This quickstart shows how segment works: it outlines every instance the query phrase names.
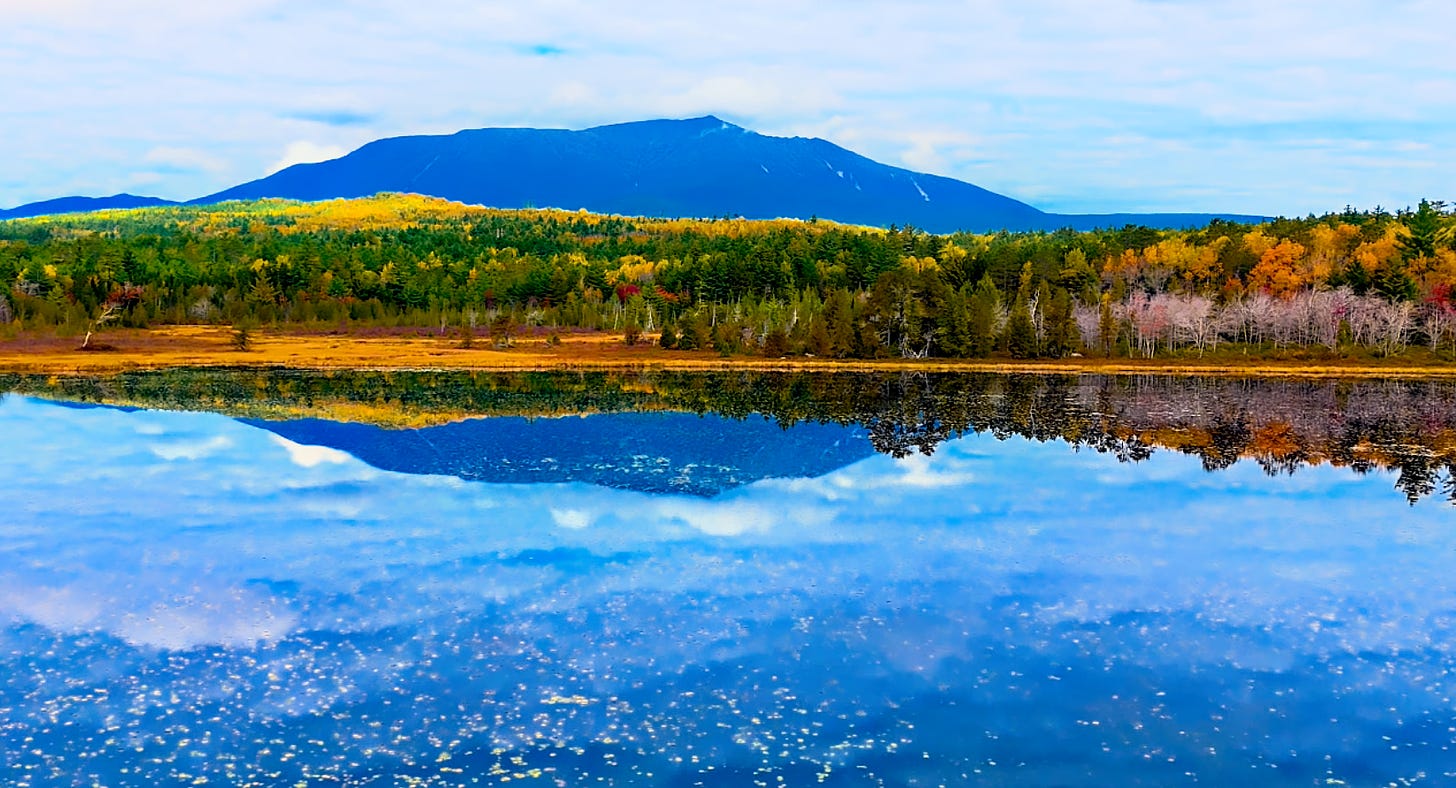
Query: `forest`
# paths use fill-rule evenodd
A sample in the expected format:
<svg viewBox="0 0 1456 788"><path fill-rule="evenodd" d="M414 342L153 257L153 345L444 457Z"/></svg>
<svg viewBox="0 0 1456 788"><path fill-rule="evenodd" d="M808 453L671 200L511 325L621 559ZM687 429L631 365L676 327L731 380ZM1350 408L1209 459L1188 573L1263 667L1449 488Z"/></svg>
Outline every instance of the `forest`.
<svg viewBox="0 0 1456 788"><path fill-rule="evenodd" d="M865 228L818 220L650 219L550 210L495 210L413 195L379 195L372 198L306 203L276 200L96 212L0 222L0 336L40 330L88 338L106 327L196 323L346 332L377 326L437 333L469 344L480 334L500 348L520 337L602 330L669 348L776 357L799 354L836 358L1055 358L1073 355L1135 357L1310 351L1329 357L1394 356L1417 346L1443 360L1456 359L1456 214L1430 200L1392 214L1379 208L1246 225L1218 221L1193 230L1165 231L1135 226L1096 231L934 235L911 227Z"/></svg>

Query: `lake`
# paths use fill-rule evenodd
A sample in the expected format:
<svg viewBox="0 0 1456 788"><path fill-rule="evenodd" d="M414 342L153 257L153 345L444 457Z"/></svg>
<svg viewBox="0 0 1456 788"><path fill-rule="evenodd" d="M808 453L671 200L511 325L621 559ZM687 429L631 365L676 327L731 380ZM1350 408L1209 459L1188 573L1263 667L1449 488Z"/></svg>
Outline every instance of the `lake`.
<svg viewBox="0 0 1456 788"><path fill-rule="evenodd" d="M0 531L0 773L12 785L306 784L809 785L1405 784L1456 780L1456 483L1456 384L956 375L301 373L187 370L90 379L0 376Z"/></svg>

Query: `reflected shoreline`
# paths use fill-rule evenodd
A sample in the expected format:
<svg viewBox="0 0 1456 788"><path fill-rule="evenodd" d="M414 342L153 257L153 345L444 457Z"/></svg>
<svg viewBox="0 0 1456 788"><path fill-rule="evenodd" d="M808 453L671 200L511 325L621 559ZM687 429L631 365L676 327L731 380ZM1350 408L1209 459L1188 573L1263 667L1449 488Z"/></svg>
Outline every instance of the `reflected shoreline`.
<svg viewBox="0 0 1456 788"><path fill-rule="evenodd" d="M1162 449L1198 456L1207 471L1225 468L1244 458L1257 463L1270 475L1290 474L1304 466L1329 464L1362 474L1377 470L1398 471L1396 486L1411 503L1437 494L1456 502L1456 381L1310 380L1136 376L919 373L838 374L730 372L315 372L245 369L186 369L124 373L100 378L0 374L0 390L78 403L214 412L269 421L319 419L417 430L487 416L555 417L585 414L666 411L717 415L738 420L759 414L786 427L805 421L864 427L875 450L893 456L934 452L940 443L967 432L1060 441L1137 462Z"/></svg>

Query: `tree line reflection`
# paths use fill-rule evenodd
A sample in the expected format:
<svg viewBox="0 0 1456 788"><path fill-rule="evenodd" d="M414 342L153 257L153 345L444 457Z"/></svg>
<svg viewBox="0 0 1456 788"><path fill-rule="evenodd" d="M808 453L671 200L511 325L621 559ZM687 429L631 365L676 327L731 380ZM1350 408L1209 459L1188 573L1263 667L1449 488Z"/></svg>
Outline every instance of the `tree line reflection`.
<svg viewBox="0 0 1456 788"><path fill-rule="evenodd" d="M314 417L408 428L485 415L543 416L640 410L675 410L746 418L760 413L786 427L804 421L865 425L875 450L898 457L933 453L942 442L969 432L1066 443L1136 463L1160 449L1197 455L1209 472L1225 468L1242 459L1255 462L1271 475L1291 474L1304 465L1330 464L1362 474L1377 470L1396 470L1396 486L1411 502L1439 494L1456 504L1456 383L1440 381L1333 381L1153 376L1087 376L907 373L839 373L545 372L511 373L417 372L319 372L199 369L128 373L97 378L0 375L0 389L78 402L217 412L270 419Z"/></svg>

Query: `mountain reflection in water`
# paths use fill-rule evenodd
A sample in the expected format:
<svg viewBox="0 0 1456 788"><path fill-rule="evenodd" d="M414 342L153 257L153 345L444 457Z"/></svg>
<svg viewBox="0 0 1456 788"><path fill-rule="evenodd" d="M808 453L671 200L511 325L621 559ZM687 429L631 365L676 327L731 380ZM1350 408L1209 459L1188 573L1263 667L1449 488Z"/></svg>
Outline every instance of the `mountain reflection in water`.
<svg viewBox="0 0 1456 788"><path fill-rule="evenodd" d="M309 372L241 370L179 370L87 379L0 375L0 389L82 402L126 403L150 407L216 411L260 419L280 434L349 451L383 468L505 480L541 472L482 463L483 447L514 448L514 440L470 433L506 431L506 425L440 428L440 424L478 416L551 416L664 410L752 420L767 417L784 427L806 422L854 428L775 436L758 429L751 448L723 438L705 452L721 421L686 422L704 441L669 445L700 456L670 458L629 448L640 427L573 441L603 467L579 477L557 470L548 478L603 482L614 475L648 484L679 478L680 488L708 495L743 480L778 475L812 475L856 458L858 429L867 432L873 449L894 456L932 452L948 438L973 432L1061 441L1139 462L1160 448L1195 455L1209 471L1224 468L1246 458L1275 476L1306 466L1329 464L1363 474L1376 470L1396 470L1395 486L1411 501L1436 494L1456 501L1456 381L1334 381L1146 376L944 374L706 373L609 373ZM658 465L657 482L607 461L615 441ZM371 422L390 429L414 428L417 435L393 435L326 422ZM418 440L433 441L430 427L459 451L421 450ZM675 472L688 464L700 470L699 481Z"/></svg>
<svg viewBox="0 0 1456 788"><path fill-rule="evenodd" d="M452 475L464 479L500 483L579 482L651 492L674 492L707 496L765 477L817 477L874 453L863 429L827 424L803 424L790 431L763 419L730 420L720 416L665 413L623 413L530 420L519 417L481 418L406 431L312 419L287 421L245 420L300 444L328 446L346 452L378 468L411 473Z"/></svg>

